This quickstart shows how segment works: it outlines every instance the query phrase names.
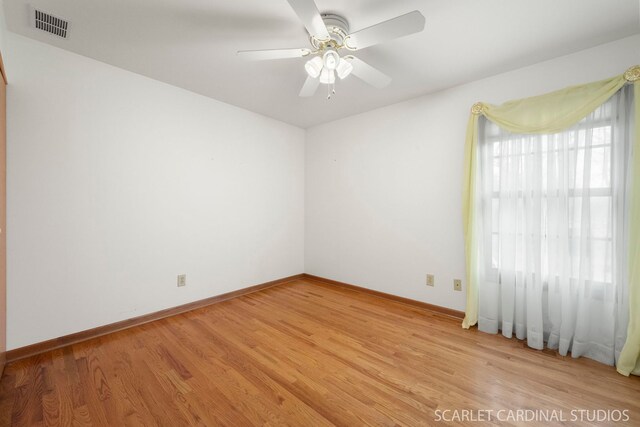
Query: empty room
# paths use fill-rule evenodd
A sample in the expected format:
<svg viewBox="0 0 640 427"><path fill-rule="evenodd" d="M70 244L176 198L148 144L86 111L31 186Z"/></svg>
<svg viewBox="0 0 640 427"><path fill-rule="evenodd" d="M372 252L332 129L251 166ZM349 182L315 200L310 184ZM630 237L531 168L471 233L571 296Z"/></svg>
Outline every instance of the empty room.
<svg viewBox="0 0 640 427"><path fill-rule="evenodd" d="M0 426L510 426L640 426L640 0L0 0Z"/></svg>

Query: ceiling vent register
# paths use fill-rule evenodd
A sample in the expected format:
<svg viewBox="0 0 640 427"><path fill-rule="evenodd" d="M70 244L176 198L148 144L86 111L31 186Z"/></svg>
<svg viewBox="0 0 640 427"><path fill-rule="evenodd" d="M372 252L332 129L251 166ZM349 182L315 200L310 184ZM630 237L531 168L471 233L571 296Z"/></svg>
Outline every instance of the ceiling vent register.
<svg viewBox="0 0 640 427"><path fill-rule="evenodd" d="M68 21L61 19L49 14L36 9L34 9L34 26L38 29L65 39L67 38L67 33L69 25Z"/></svg>

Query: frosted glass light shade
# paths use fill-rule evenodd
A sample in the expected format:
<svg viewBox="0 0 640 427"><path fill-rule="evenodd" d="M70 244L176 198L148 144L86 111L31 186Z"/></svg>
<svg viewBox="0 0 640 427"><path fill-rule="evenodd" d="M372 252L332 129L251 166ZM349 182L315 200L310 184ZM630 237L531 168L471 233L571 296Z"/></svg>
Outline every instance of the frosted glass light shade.
<svg viewBox="0 0 640 427"><path fill-rule="evenodd" d="M353 69L353 65L348 61L342 58L340 58L338 65L336 69L336 72L339 78L342 79L346 78L352 71Z"/></svg>
<svg viewBox="0 0 640 427"><path fill-rule="evenodd" d="M330 70L335 70L338 65L340 58L338 54L335 50L328 50L324 53L323 57L323 60L324 66Z"/></svg>
<svg viewBox="0 0 640 427"><path fill-rule="evenodd" d="M317 56L307 61L305 65L305 69L309 76L313 78L318 78L323 68L323 59Z"/></svg>
<svg viewBox="0 0 640 427"><path fill-rule="evenodd" d="M335 81L335 75L334 70L331 70L325 67L322 70L319 77L320 83L327 84L333 84Z"/></svg>

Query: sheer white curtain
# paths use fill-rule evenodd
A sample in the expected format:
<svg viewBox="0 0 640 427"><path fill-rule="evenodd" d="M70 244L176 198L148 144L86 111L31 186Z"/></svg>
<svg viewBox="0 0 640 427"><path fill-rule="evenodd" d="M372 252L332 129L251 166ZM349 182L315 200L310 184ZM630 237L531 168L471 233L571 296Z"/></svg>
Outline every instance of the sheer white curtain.
<svg viewBox="0 0 640 427"><path fill-rule="evenodd" d="M565 355L570 351L573 357L583 356L613 365L625 341L628 320L627 267L624 263L628 222L626 201L628 161L631 147L632 90L628 85L582 121L564 132L548 135L510 134L484 118L480 122L476 199L477 215L476 231L479 239L479 327L481 331L526 339L530 347L542 349L545 344Z"/></svg>

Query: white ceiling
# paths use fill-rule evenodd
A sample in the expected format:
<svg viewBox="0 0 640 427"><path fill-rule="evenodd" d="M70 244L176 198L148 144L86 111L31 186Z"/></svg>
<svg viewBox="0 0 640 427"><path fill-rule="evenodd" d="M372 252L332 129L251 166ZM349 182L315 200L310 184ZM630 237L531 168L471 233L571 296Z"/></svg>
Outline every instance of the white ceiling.
<svg viewBox="0 0 640 427"><path fill-rule="evenodd" d="M316 0L319 10L341 14L348 19L353 31L416 9L426 17L425 30L421 33L358 51L356 55L393 78L391 85L384 89L376 89L353 77L337 83L336 96L327 101L322 85L313 98L299 98L298 93L305 79L304 58L250 63L236 56L236 50L300 47L309 47L305 30L286 0L31 0L4 0L8 29L19 34L302 127L307 127L559 56L635 34L640 33L639 0ZM72 22L69 37L64 40L35 29L29 24L30 5Z"/></svg>

